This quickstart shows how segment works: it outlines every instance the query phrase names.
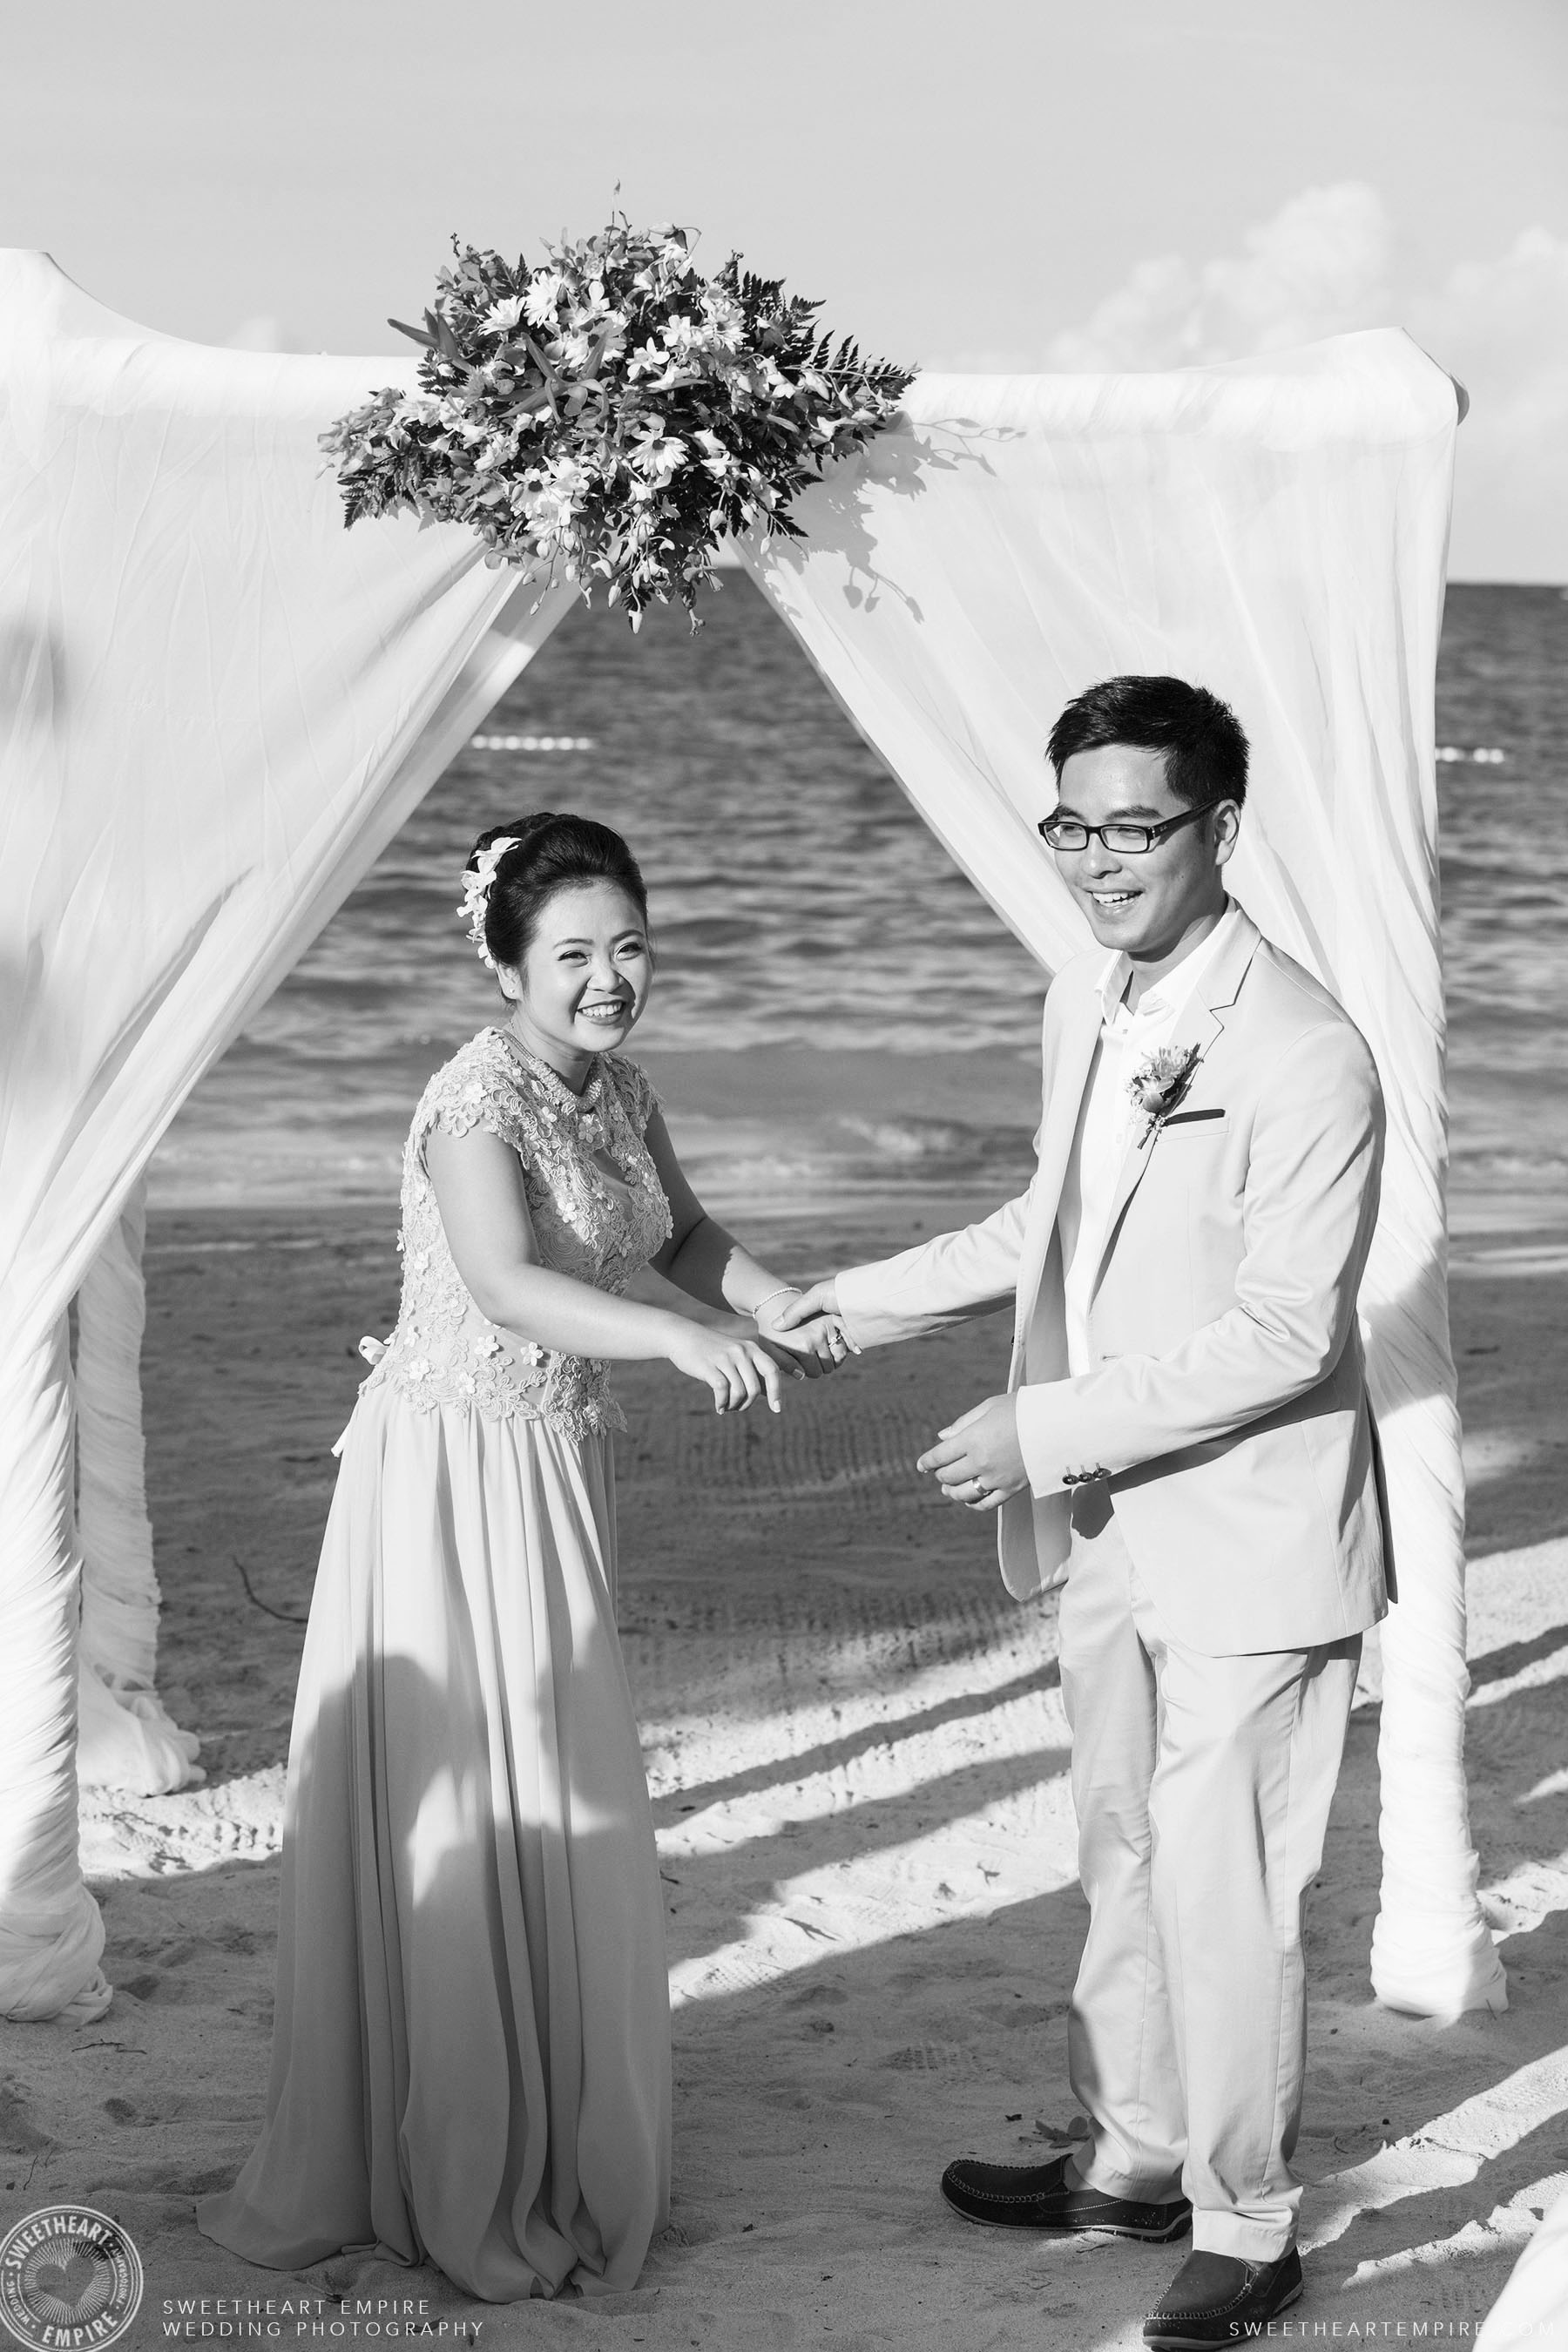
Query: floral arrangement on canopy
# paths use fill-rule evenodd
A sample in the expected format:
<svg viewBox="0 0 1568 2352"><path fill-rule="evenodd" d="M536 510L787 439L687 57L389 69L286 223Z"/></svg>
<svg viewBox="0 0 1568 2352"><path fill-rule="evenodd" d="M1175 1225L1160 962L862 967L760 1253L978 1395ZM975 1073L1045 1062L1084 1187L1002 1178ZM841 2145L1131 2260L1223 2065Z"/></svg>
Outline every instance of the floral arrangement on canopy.
<svg viewBox="0 0 1568 2352"><path fill-rule="evenodd" d="M889 422L912 374L818 331L819 306L744 269L735 253L711 278L692 262L690 232L668 226L636 231L622 215L595 236L551 247L534 268L457 242L422 329L389 322L423 346L416 393L382 389L321 436L342 492L348 520L412 509L423 521L460 520L480 534L489 564L560 565L588 592L601 579L637 625L648 602L679 600L689 613L723 536L756 528L798 538L788 507L800 490Z"/></svg>

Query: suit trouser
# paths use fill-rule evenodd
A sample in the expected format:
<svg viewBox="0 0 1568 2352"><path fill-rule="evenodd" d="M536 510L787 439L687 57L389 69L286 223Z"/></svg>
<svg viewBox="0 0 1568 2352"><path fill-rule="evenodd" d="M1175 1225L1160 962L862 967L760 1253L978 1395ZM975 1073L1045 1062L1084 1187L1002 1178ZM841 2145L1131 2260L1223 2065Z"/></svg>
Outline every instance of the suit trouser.
<svg viewBox="0 0 1568 2352"><path fill-rule="evenodd" d="M1073 2168L1091 2188L1163 2200L1184 2190L1194 2205L1193 2247L1259 2263L1277 2259L1293 2242L1300 2190L1289 2169L1302 2108L1306 2023L1301 1910L1319 1866L1360 1657L1361 1635L1303 1651L1211 1657L1173 1640L1136 1573L1102 1486L1075 1497L1073 1550L1060 1612L1061 1685L1073 1736L1072 1782L1079 1828L1079 1870L1091 1916L1069 2016L1069 2080L1092 2126L1091 2153Z"/></svg>

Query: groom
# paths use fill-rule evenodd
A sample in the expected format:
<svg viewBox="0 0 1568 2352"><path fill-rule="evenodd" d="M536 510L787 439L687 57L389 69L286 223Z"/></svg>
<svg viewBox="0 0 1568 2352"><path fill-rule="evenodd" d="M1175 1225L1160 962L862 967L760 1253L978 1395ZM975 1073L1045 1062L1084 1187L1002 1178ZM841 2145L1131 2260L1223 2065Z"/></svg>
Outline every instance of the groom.
<svg viewBox="0 0 1568 2352"><path fill-rule="evenodd" d="M956 1503L997 1513L1003 1579L1020 1598L1066 1577L1058 1639L1089 1927L1069 2013L1069 2079L1091 2126L1082 2152L1035 2167L955 2161L941 2185L959 2213L996 2226L1173 2240L1192 2225L1193 2249L1143 2332L1156 2347L1233 2344L1300 2294L1293 2173L1306 2049L1301 1906L1320 1860L1364 1632L1385 1612L1384 1510L1355 1314L1377 1208L1384 1115L1371 1053L1334 998L1262 935L1224 888L1247 792L1247 740L1230 709L1209 692L1172 677L1120 677L1090 688L1065 708L1047 744L1059 801L1039 828L1100 944L1063 969L1046 999L1039 1162L1028 1191L982 1223L820 1285L791 1308L791 1320L833 1310L857 1347L913 1337L1016 1297L1008 1391L963 1414L920 1461Z"/></svg>

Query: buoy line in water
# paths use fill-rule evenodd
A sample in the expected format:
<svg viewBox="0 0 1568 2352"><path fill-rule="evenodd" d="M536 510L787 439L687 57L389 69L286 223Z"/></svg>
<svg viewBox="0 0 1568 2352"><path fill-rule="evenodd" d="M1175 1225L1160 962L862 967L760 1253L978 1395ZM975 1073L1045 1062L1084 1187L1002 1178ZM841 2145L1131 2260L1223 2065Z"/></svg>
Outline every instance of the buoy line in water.
<svg viewBox="0 0 1568 2352"><path fill-rule="evenodd" d="M475 734L470 740L470 748L481 751L504 751L549 752L587 751L595 748L595 739L578 736Z"/></svg>

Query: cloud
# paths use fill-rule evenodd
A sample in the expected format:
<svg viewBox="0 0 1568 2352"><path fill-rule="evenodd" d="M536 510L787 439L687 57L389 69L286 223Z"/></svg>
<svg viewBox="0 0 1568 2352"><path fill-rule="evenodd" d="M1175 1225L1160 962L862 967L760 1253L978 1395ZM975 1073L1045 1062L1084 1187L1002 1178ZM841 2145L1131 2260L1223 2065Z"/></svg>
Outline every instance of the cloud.
<svg viewBox="0 0 1568 2352"><path fill-rule="evenodd" d="M1045 355L1047 369L1065 372L1147 370L1197 365L1292 346L1385 320L1393 236L1385 209L1375 189L1349 182L1305 191L1287 203L1272 219L1246 232L1243 253L1212 259L1194 271L1177 255L1142 261L1122 287L1104 299L1083 325L1055 336Z"/></svg>
<svg viewBox="0 0 1568 2352"><path fill-rule="evenodd" d="M1524 229L1499 259L1461 264L1439 285L1424 289L1397 281L1389 215L1378 192L1362 182L1308 188L1243 236L1241 252L1210 259L1195 269L1176 255L1147 259L1079 325L1056 335L1033 364L1061 372L1141 371L1206 364L1279 350L1369 326L1401 325L1471 393L1471 411L1459 436L1450 570L1458 578L1568 582L1568 240L1540 226Z"/></svg>
<svg viewBox="0 0 1568 2352"><path fill-rule="evenodd" d="M1495 264L1463 264L1437 290L1405 304L1400 320L1436 359L1468 386L1472 406L1459 437L1450 570L1458 578L1568 582L1568 240L1537 226L1523 232Z"/></svg>

